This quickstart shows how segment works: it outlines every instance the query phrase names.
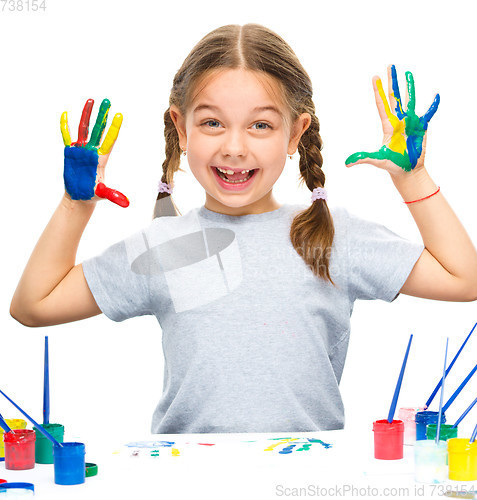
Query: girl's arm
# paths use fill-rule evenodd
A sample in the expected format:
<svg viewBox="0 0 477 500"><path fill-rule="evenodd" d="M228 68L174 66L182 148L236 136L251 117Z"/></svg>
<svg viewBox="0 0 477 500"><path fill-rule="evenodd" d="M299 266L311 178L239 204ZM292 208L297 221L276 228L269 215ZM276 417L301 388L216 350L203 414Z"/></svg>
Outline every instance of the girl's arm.
<svg viewBox="0 0 477 500"><path fill-rule="evenodd" d="M408 205L421 234L425 248L400 291L405 294L430 299L452 301L470 301L477 300L477 252L464 228L440 191L431 197ZM406 72L408 101L404 112L402 105L395 66L388 66L388 101L384 92L381 81L377 76L372 79L376 103L383 129L383 146L376 152L359 152L350 156L346 161L347 167L363 163L368 163L388 171L403 200L407 202L425 198L436 192L438 188L429 175L424 165L427 127L438 107L441 98L437 94L429 110L420 118L415 113L415 101L414 79L410 72Z"/></svg>
<svg viewBox="0 0 477 500"><path fill-rule="evenodd" d="M75 201L65 194L35 247L24 271L11 302L10 313L16 320L27 326L46 326L79 320L101 313L91 293L84 277L81 264L75 265L76 252L83 232L94 210L96 202Z"/></svg>
<svg viewBox="0 0 477 500"><path fill-rule="evenodd" d="M431 299L451 301L472 301L477 300L477 252L468 234L440 190L436 195L424 200L413 203L407 205L419 229L425 248L401 290L404 294ZM438 188L429 175L427 169L423 168L417 172L410 172L404 176L391 176L394 184L405 201L417 200L435 192Z"/></svg>

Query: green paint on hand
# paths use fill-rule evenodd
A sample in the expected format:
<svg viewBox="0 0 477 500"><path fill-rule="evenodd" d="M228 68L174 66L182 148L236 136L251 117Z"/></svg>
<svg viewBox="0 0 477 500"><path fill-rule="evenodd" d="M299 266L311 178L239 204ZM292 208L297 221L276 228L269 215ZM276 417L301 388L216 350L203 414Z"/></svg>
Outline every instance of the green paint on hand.
<svg viewBox="0 0 477 500"><path fill-rule="evenodd" d="M106 126L107 120L108 115L111 104L108 99L104 99L101 104L100 108L95 125L92 132L90 140L86 145L86 149L98 149L104 130Z"/></svg>
<svg viewBox="0 0 477 500"><path fill-rule="evenodd" d="M412 171L412 166L408 156L407 152L403 155L391 150L387 146L383 145L377 152L358 152L351 155L346 159L345 164L347 165L355 162L359 160L372 159L385 160L389 160L391 161L406 171Z"/></svg>

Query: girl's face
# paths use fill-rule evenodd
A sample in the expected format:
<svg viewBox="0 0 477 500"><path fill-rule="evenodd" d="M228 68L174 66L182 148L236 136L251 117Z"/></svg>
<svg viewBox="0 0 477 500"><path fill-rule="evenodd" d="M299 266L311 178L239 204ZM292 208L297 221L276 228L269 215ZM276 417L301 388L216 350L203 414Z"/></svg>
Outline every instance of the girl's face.
<svg viewBox="0 0 477 500"><path fill-rule="evenodd" d="M194 176L206 191L205 207L213 211L231 215L242 215L276 210L280 206L273 197L272 190L284 167L287 155L295 153L301 136L312 120L308 113L302 114L291 127L287 124L288 111L282 103L280 90L276 82L267 75L242 69L227 69L211 76L193 100L184 118L176 106L171 106L170 113L178 131L181 149L186 150L190 168ZM234 183L221 178L217 168L230 172L224 175ZM250 180L243 182L236 182L251 175Z"/></svg>

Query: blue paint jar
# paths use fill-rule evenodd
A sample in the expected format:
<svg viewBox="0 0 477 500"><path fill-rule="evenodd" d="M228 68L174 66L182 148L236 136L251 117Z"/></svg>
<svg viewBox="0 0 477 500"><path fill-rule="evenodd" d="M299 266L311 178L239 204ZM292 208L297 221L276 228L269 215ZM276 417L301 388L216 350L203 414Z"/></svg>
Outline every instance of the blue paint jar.
<svg viewBox="0 0 477 500"><path fill-rule="evenodd" d="M62 447L55 444L53 448L54 464L54 470L55 484L64 485L73 485L85 483L85 446L83 443L71 442L65 442Z"/></svg>
<svg viewBox="0 0 477 500"><path fill-rule="evenodd" d="M421 411L416 413L415 419L416 425L416 441L423 440L427 440L427 425L432 424L438 424L438 417L439 413L434 411ZM442 416L441 422L443 425L446 421L445 416L443 413Z"/></svg>

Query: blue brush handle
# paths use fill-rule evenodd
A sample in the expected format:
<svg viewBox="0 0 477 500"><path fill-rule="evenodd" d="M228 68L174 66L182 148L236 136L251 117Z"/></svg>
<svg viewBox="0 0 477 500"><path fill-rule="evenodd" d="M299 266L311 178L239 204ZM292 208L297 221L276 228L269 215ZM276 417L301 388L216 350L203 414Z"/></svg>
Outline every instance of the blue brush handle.
<svg viewBox="0 0 477 500"><path fill-rule="evenodd" d="M472 443L474 442L477 436L477 424L474 429L469 442Z"/></svg>
<svg viewBox="0 0 477 500"><path fill-rule="evenodd" d="M49 424L50 405L49 390L49 364L48 341L48 336L45 336L44 364L44 382L43 405L43 424L45 425Z"/></svg>
<svg viewBox="0 0 477 500"><path fill-rule="evenodd" d="M452 427L455 428L456 428L463 419L470 411L477 402L477 397L464 412L458 419Z"/></svg>
<svg viewBox="0 0 477 500"><path fill-rule="evenodd" d="M444 362L442 382L441 386L440 399L439 407L438 420L436 431L436 435L435 442L437 446L439 443L440 434L440 430L442 418L442 412L443 414L442 408L443 402L444 388L446 368L448 348L448 343L449 339L447 336L446 345Z"/></svg>
<svg viewBox="0 0 477 500"><path fill-rule="evenodd" d="M469 374L463 381L450 398L444 406L442 410L444 414L445 413L449 407L459 394L474 374L477 370L477 364L476 364Z"/></svg>
<svg viewBox="0 0 477 500"><path fill-rule="evenodd" d="M457 359L467 342L477 326L477 322L475 324L470 332L464 341L453 359L449 365L445 373L445 377L448 377L447 376ZM442 383L442 378L441 378L425 405L425 408L428 408L438 391Z"/></svg>
<svg viewBox="0 0 477 500"><path fill-rule="evenodd" d="M27 418L41 433L55 445L62 447L64 446L60 443L47 431L31 417L15 403L2 391L0 389L0 393Z"/></svg>
<svg viewBox="0 0 477 500"><path fill-rule="evenodd" d="M407 361L411 344L413 337L411 333L410 337L405 355L401 369L396 387L390 409L388 415L388 423L392 423L395 411L400 390Z"/></svg>
<svg viewBox="0 0 477 500"><path fill-rule="evenodd" d="M12 431L12 429L11 429L3 418L1 414L0 415L0 427L2 427L3 428L6 433L7 431L7 433Z"/></svg>

